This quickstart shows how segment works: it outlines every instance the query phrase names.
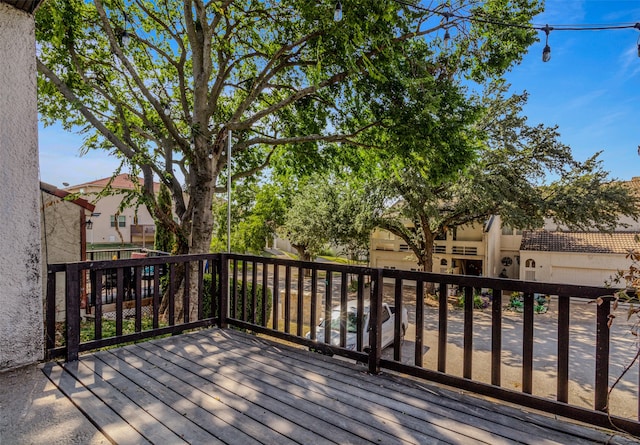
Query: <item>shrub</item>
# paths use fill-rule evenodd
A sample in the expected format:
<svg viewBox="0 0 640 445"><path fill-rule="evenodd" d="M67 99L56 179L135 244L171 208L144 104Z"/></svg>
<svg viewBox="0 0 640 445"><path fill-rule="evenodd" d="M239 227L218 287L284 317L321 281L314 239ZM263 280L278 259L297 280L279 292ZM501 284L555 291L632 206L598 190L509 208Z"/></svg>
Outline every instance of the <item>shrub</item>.
<svg viewBox="0 0 640 445"><path fill-rule="evenodd" d="M246 285L247 303L247 308L246 312L247 318L245 321L254 323L259 325L263 325L262 313L263 297L263 286L256 283L256 320L252 320L253 296L253 283L248 281ZM203 313L205 317L210 315L216 317L220 315L216 306L216 314L211 314L211 306L212 297L211 293L212 281L212 274L204 274L203 305ZM233 318L242 319L243 307L243 301L241 293L243 284L241 280L236 283L236 294L237 302L235 305L235 314L229 314ZM266 311L267 321L271 316L272 306L273 302L271 289L267 288L266 293L267 300L266 303ZM234 304L229 307L233 308Z"/></svg>
<svg viewBox="0 0 640 445"><path fill-rule="evenodd" d="M492 298L491 293L485 292L479 294L475 293L473 297L473 305L474 309L484 309L488 307L491 303ZM460 293L462 294L458 298L458 307L463 309L464 305L465 299L464 293Z"/></svg>

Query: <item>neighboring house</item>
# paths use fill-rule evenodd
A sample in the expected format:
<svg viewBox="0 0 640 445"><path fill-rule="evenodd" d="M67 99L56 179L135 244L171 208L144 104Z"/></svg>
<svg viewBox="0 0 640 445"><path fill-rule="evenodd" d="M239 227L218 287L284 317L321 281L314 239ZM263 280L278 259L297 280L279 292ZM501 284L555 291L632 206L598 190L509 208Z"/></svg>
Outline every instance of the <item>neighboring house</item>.
<svg viewBox="0 0 640 445"><path fill-rule="evenodd" d="M40 182L42 255L43 279L43 295L46 295L47 264L51 264L84 261L86 257L86 229L95 206L84 199L80 198L70 199L70 193L59 189L52 185ZM64 321L64 299L65 283L62 279L56 281L56 321ZM82 303L86 305L86 294L83 288L81 292ZM83 284L87 280L82 280Z"/></svg>
<svg viewBox="0 0 640 445"><path fill-rule="evenodd" d="M95 210L91 218L92 228L87 230L87 241L90 245L110 243L118 244L129 243L138 244L145 247L153 245L155 234L155 222L145 205L134 207L129 206L120 209L123 201L126 197L126 192L141 187L142 179L130 176L126 174L121 174L112 178L110 177L65 188L68 192L77 193L83 198L95 203ZM110 184L113 194L97 198L98 194ZM159 192L160 184L154 181L154 194Z"/></svg>
<svg viewBox="0 0 640 445"><path fill-rule="evenodd" d="M601 286L619 270L628 269L631 260L624 258L628 250L640 248L635 236L640 234L640 223L629 218L621 218L619 227L611 234L596 232L571 232L548 221L543 230L531 231L522 231L502 225L500 216L491 216L484 225L463 226L449 231L434 242L433 267L432 272L487 276L561 283ZM384 230L375 230L371 235L370 262L372 267L418 270L417 260L403 240ZM635 177L626 184L634 190L640 192L640 177Z"/></svg>
<svg viewBox="0 0 640 445"><path fill-rule="evenodd" d="M601 286L620 270L629 269L630 261L626 256L629 250L640 246L636 239L640 232L618 232L610 233L588 232L551 232L543 230L538 231L524 231L520 248L521 261L520 268L520 274L524 279L555 283L562 283Z"/></svg>
<svg viewBox="0 0 640 445"><path fill-rule="evenodd" d="M478 224L469 226L454 228L436 239L434 243L433 264L432 272L477 275L486 275L488 229L493 225L493 219L485 225ZM410 270L419 270L416 257L404 240L385 230L377 229L372 232L370 247L370 263L371 267Z"/></svg>
<svg viewBox="0 0 640 445"><path fill-rule="evenodd" d="M628 250L640 247L636 239L640 231L619 231L611 233L591 232L572 232L541 230L531 231L521 231L501 226L499 216L494 216L483 226L472 226L448 232L446 236L434 242L433 272L500 277L558 283L601 286L619 270L629 269L630 261L626 256ZM371 267L411 270L418 270L417 260L404 241L385 231L375 230L371 237Z"/></svg>

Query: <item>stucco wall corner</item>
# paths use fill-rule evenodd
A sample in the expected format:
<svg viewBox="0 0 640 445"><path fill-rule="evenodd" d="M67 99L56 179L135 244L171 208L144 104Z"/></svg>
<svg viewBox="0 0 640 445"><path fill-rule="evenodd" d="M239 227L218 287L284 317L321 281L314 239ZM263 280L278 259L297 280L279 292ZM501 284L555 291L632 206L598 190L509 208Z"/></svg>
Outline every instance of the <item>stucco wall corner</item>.
<svg viewBox="0 0 640 445"><path fill-rule="evenodd" d="M0 337L0 369L12 368L35 362L43 358L43 316L41 270L41 236L40 223L36 77L34 20L32 16L0 2L0 61L0 119L0 213L4 221L0 225Z"/></svg>

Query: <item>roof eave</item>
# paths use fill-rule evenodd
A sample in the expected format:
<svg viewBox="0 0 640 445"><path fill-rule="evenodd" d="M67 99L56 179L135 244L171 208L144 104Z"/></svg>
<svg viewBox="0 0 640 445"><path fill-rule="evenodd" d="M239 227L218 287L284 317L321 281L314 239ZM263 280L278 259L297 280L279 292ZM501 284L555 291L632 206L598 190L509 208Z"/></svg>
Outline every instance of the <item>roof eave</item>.
<svg viewBox="0 0 640 445"><path fill-rule="evenodd" d="M0 0L1 3L5 3L17 9L28 13L33 14L44 1L45 0Z"/></svg>

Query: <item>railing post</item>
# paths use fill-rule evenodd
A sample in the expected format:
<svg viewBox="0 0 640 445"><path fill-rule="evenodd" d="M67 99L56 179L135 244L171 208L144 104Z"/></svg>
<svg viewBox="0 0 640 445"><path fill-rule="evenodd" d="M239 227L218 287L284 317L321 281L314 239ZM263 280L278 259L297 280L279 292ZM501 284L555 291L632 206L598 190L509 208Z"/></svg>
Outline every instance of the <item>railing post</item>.
<svg viewBox="0 0 640 445"><path fill-rule="evenodd" d="M610 300L604 298L602 303L597 306L596 335L595 391L594 404L594 409L598 411L607 411L607 406L608 382L609 378L609 367L610 333L608 325L610 310Z"/></svg>
<svg viewBox="0 0 640 445"><path fill-rule="evenodd" d="M439 296L438 303L439 307L438 312L438 356L437 365L438 371L442 373L446 372L447 351L448 309L448 288L446 283L440 283L439 290Z"/></svg>
<svg viewBox="0 0 640 445"><path fill-rule="evenodd" d="M474 298L473 292L474 290L472 286L466 286L464 289L464 293L465 297L464 302L463 349L463 377L470 380L472 377L473 341L473 320Z"/></svg>
<svg viewBox="0 0 640 445"><path fill-rule="evenodd" d="M369 336L369 344L370 346L368 362L369 373L374 374L378 374L380 370L381 343L380 338L381 335L380 324L382 310L383 290L383 269L375 269L372 276L373 282L370 305Z"/></svg>
<svg viewBox="0 0 640 445"><path fill-rule="evenodd" d="M46 346L47 352L55 347L55 322L56 310L55 306L56 302L56 272L48 269L47 278L46 310Z"/></svg>
<svg viewBox="0 0 640 445"><path fill-rule="evenodd" d="M228 311L229 291L229 262L226 254L220 254L220 264L219 268L220 272L220 294L219 292L220 299L218 303L219 310L218 327L223 329L227 329L227 322L226 320Z"/></svg>
<svg viewBox="0 0 640 445"><path fill-rule="evenodd" d="M402 352L400 335L402 328L402 311L403 281L402 279L396 279L395 287L394 300L395 307L394 328L394 340L393 344L394 350L394 361L399 362L402 360Z"/></svg>
<svg viewBox="0 0 640 445"><path fill-rule="evenodd" d="M66 359L67 362L78 360L80 339L80 276L78 264L68 264L66 271L66 295L65 299L66 335L66 344L67 348Z"/></svg>
<svg viewBox="0 0 640 445"><path fill-rule="evenodd" d="M502 289L494 289L492 291L492 299L491 316L492 320L491 349L491 384L495 386L501 386L501 367L502 363L501 359L502 343Z"/></svg>
<svg viewBox="0 0 640 445"><path fill-rule="evenodd" d="M558 298L558 338L557 355L558 359L557 370L557 399L559 402L568 403L569 391L569 385L568 381L569 371L569 355L570 297L560 295Z"/></svg>
<svg viewBox="0 0 640 445"><path fill-rule="evenodd" d="M523 356L522 387L522 391L527 394L532 394L533 390L533 357L534 323L534 293L525 293L524 296L523 319Z"/></svg>

